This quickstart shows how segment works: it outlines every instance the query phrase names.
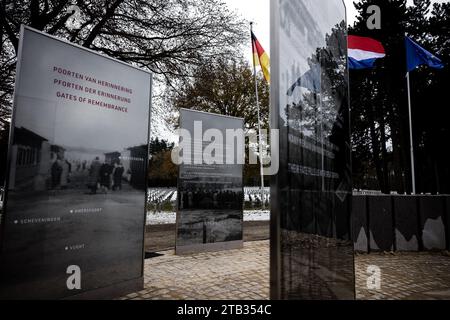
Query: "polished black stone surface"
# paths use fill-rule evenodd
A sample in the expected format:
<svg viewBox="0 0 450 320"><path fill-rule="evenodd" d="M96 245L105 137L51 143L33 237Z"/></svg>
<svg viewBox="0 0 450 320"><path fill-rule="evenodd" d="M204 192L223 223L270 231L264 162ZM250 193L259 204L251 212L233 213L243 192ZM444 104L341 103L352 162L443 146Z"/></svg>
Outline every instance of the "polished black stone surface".
<svg viewBox="0 0 450 320"><path fill-rule="evenodd" d="M369 214L370 245L371 251L392 251L394 248L393 216L392 205L392 198L389 196L374 196L368 198Z"/></svg>
<svg viewBox="0 0 450 320"><path fill-rule="evenodd" d="M407 196L397 196L393 197L395 229L396 232L395 239L396 244L394 248L398 251L417 251L419 248L421 239L419 229L418 205L415 198Z"/></svg>
<svg viewBox="0 0 450 320"><path fill-rule="evenodd" d="M142 289L147 167L150 117L151 75L124 64L98 55L29 29L24 29L17 78L9 155L9 168L3 220L0 259L0 299L58 299L91 294L99 290L104 293L111 287L117 290L131 285L134 291L140 282ZM118 84L129 89L119 93L131 100L126 113L89 106L77 99L58 100L57 87L52 86L56 77L67 82L70 76L55 73L55 66ZM104 86L83 77L76 80L77 85L96 90L106 90ZM85 98L95 99L94 93L86 93Z"/></svg>
<svg viewBox="0 0 450 320"><path fill-rule="evenodd" d="M228 249L234 249L242 246L243 236L243 167L242 162L238 161L238 154L243 153L235 142L236 140L227 139L227 130L239 130L243 132L244 124L243 119L190 110L182 109L180 119L180 127L189 134L181 138L183 147L182 153L184 160L179 167L178 192L176 253L181 254ZM205 137L208 132L216 134L209 142ZM226 159L232 155L235 157L230 164ZM192 143L187 143L182 139L190 139Z"/></svg>
<svg viewBox="0 0 450 320"><path fill-rule="evenodd" d="M446 214L445 209L445 198L441 196L420 196L419 199L420 226L422 231L422 241L424 249L429 250L442 250L446 248L446 242L445 227L444 223Z"/></svg>
<svg viewBox="0 0 450 320"><path fill-rule="evenodd" d="M444 212L445 205L444 201L444 197L436 196L420 196L419 198L420 212L422 227L425 223L427 219L442 219Z"/></svg>
<svg viewBox="0 0 450 320"><path fill-rule="evenodd" d="M446 196L445 198L446 204L446 234L447 250L449 250L450 252L450 196Z"/></svg>
<svg viewBox="0 0 450 320"><path fill-rule="evenodd" d="M272 70L271 99L272 128L279 128L280 168L278 174L272 178L272 191L271 297L277 299L354 299L354 275L353 242L351 238L351 175L347 55L345 9L343 2L339 0L321 2L317 1L275 0L272 4Z"/></svg>
<svg viewBox="0 0 450 320"><path fill-rule="evenodd" d="M352 203L352 237L355 244L355 250L359 252L368 252L368 245L369 233L367 211L367 196L354 196Z"/></svg>

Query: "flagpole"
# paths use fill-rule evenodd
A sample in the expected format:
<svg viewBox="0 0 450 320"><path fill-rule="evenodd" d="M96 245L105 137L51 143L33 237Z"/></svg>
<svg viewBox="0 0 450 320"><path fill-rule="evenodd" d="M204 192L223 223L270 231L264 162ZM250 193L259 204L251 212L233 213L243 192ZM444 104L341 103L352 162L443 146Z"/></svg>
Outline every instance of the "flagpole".
<svg viewBox="0 0 450 320"><path fill-rule="evenodd" d="M257 110L258 124L258 133L259 141L258 139L259 149L260 166L261 184L261 190L262 208L264 209L265 207L264 176L263 157L262 159L263 153L262 140L261 127L260 114L260 110L258 90L257 77L256 68L255 53L253 49L254 47L254 43L253 38L251 39L252 45L253 67L254 74L255 90ZM253 22L250 22L251 35L253 30L252 28L253 26Z"/></svg>
<svg viewBox="0 0 450 320"><path fill-rule="evenodd" d="M414 157L413 131L412 126L412 112L411 101L410 78L410 71L414 70L418 66L424 64L428 65L430 67L440 69L444 67L442 61L431 53L421 47L405 34L406 53L407 63L407 74L406 76L407 80L408 96L409 118L410 134L411 156L411 166L412 186L413 194L416 194L415 164Z"/></svg>
<svg viewBox="0 0 450 320"><path fill-rule="evenodd" d="M415 169L414 152L413 136L412 121L412 114L411 101L410 80L410 74L408 71L406 76L407 80L408 96L409 118L410 139L411 164L412 185L412 192L414 196L416 193Z"/></svg>
<svg viewBox="0 0 450 320"><path fill-rule="evenodd" d="M321 149L322 147L321 154L321 168L322 188L322 192L325 192L325 173L324 175L325 169L325 164L324 147L325 149L324 142L324 119L323 108L322 95L320 92L318 95L319 99L320 113L320 122L321 122L320 126L321 126L320 130L321 140Z"/></svg>
<svg viewBox="0 0 450 320"><path fill-rule="evenodd" d="M324 153L325 149L324 134L324 114L323 110L322 91L321 92L322 84L322 69L320 66L319 71L319 77L320 91L318 94L320 110L320 115L321 127L320 131L321 137L321 162L322 188L322 192L326 192L325 185L325 157Z"/></svg>

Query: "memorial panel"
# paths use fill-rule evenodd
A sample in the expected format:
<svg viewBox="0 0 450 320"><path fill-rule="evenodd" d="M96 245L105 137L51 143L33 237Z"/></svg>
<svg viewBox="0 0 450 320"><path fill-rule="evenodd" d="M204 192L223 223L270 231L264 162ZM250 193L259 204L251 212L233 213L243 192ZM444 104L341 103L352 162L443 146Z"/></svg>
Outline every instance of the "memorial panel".
<svg viewBox="0 0 450 320"><path fill-rule="evenodd" d="M182 109L180 116L180 128L187 132L190 140L179 143L183 145L182 155L184 160L179 167L178 192L177 229L176 254L186 254L198 252L242 248L243 240L243 162L237 160L244 155L243 135L244 123L243 119L196 111ZM182 139L188 139L187 135ZM237 133L236 137L232 133Z"/></svg>
<svg viewBox="0 0 450 320"><path fill-rule="evenodd" d="M347 33L345 5L342 1L271 0L271 7L271 53L272 57L271 86L271 115L272 129L280 129L280 170L272 180L271 211L272 227L271 238L271 296L275 299L355 299L353 244L351 237L351 172L347 54Z"/></svg>
<svg viewBox="0 0 450 320"><path fill-rule="evenodd" d="M55 299L92 294L98 289L106 295L109 287L135 289L142 286L145 213L151 86L151 74L24 26L21 31L10 145L6 205L3 226L0 271L0 297L7 299L25 298L36 299Z"/></svg>

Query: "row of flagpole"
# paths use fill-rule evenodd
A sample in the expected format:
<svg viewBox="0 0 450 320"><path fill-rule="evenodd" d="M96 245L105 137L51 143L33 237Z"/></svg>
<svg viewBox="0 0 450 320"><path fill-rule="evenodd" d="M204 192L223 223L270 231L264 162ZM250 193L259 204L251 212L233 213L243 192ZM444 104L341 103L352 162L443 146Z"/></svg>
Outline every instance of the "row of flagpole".
<svg viewBox="0 0 450 320"><path fill-rule="evenodd" d="M411 178L412 194L417 194L415 167L414 148L413 123L412 111L411 84L410 73L420 65L427 65L433 68L441 69L445 66L440 59L420 46L405 34L406 64L407 73L406 74L406 81L408 92L408 105L409 127L410 148L411 156ZM373 68L377 59L385 58L386 54L383 45L378 41L371 38L348 35L348 57L350 69L362 69Z"/></svg>
<svg viewBox="0 0 450 320"><path fill-rule="evenodd" d="M430 67L440 69L444 67L442 61L433 54L423 48L411 39L405 34L406 63L407 71L406 75L408 102L409 133L410 139L411 177L412 194L417 194L416 178L415 171L414 141L413 132L412 101L411 96L411 88L410 73L416 68L421 65L427 65ZM387 55L381 42L371 38L349 35L348 38L349 69L360 69L373 68L377 59L383 58Z"/></svg>
<svg viewBox="0 0 450 320"><path fill-rule="evenodd" d="M412 40L405 34L405 40L407 67L407 72L406 76L407 84L409 125L411 168L411 176L412 194L417 194L416 184L414 146L413 127L410 72L420 65L427 65L430 67L440 69L444 67L442 61L434 55L420 46ZM351 69L357 69L370 68L374 67L374 63L377 59L386 57L384 48L381 43L371 38L354 36L349 36L349 65ZM258 140L260 164L261 188L261 192L262 206L265 207L264 176L263 151L262 139L261 116L258 89L256 66L257 62L261 65L266 80L269 81L268 66L268 58L253 33L253 22L250 22L250 28L252 45L253 61L253 71L255 87L258 127ZM353 58L350 53L354 48L357 53ZM322 172L323 170L324 160L323 149L322 152ZM364 51L365 58L361 58L361 51ZM324 187L324 177L322 177L322 190ZM266 61L260 59L265 55ZM322 149L323 147L323 136L322 138ZM359 56L359 61L356 57Z"/></svg>

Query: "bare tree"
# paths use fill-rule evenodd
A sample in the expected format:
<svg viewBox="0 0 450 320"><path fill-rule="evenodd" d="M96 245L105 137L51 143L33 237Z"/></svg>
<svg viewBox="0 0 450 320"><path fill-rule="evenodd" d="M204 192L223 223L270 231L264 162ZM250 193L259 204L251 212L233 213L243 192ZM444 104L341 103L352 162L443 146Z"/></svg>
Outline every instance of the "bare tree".
<svg viewBox="0 0 450 320"><path fill-rule="evenodd" d="M4 119L10 114L11 96L13 89L14 75L20 25L25 24L37 29L69 40L73 42L149 70L158 75L168 83L180 78L190 76L194 68L203 62L217 55L228 56L234 55L245 38L244 33L245 24L220 0L85 0L68 1L64 0L1 0L0 9L0 35L2 46L0 53L0 101L1 105L0 118ZM67 21L74 18L78 19L76 28L67 28ZM80 9L80 14L72 9L74 4Z"/></svg>
<svg viewBox="0 0 450 320"><path fill-rule="evenodd" d="M245 118L246 130L256 129L258 123L254 80L252 69L249 64L241 59L225 59L219 58L214 60L214 63L207 63L199 67L195 72L195 76L191 81L187 81L175 92L171 92L172 103L176 110L183 108L216 113L231 116ZM259 73L257 79L261 110L261 117L264 127L267 128L269 119L269 86L261 73ZM174 119L175 123L178 119Z"/></svg>

